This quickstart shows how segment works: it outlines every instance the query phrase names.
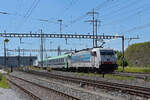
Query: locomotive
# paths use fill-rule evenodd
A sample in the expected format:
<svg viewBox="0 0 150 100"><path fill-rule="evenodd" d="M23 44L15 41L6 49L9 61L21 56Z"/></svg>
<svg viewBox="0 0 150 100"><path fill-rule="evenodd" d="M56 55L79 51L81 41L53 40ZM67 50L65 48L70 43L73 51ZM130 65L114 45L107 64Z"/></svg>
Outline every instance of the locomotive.
<svg viewBox="0 0 150 100"><path fill-rule="evenodd" d="M97 73L106 72L112 72L119 67L117 66L116 61L116 56L113 49L107 48L92 48L90 49L85 49L71 53L62 55L49 58L43 60L43 64L41 61L38 62L38 66L41 66L42 63L44 68L45 67L51 67L52 69L59 70L76 72L99 72Z"/></svg>

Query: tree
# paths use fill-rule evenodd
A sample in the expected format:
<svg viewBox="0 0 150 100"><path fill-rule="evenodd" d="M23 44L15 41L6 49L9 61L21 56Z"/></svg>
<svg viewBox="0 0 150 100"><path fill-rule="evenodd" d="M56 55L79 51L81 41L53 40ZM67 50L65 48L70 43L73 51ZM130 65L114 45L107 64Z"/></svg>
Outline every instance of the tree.
<svg viewBox="0 0 150 100"><path fill-rule="evenodd" d="M120 51L115 51L115 53L117 56L117 64L118 66L122 66L122 52ZM124 66L128 66L128 63L126 59L124 61Z"/></svg>

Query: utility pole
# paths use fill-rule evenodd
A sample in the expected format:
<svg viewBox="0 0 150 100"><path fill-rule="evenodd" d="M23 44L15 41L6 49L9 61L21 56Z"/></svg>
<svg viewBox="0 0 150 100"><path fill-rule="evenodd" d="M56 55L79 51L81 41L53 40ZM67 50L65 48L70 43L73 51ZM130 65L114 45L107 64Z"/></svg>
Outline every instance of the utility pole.
<svg viewBox="0 0 150 100"><path fill-rule="evenodd" d="M4 66L6 69L7 65L7 56L6 53L7 55L6 49L7 51L6 47L6 43L10 42L9 41L7 38L4 40Z"/></svg>
<svg viewBox="0 0 150 100"><path fill-rule="evenodd" d="M124 59L125 61L124 56L124 39L125 39L123 35L122 37L122 62L123 72L124 70Z"/></svg>
<svg viewBox="0 0 150 100"><path fill-rule="evenodd" d="M60 19L58 21L60 24L60 35L62 32L62 21L64 20Z"/></svg>
<svg viewBox="0 0 150 100"><path fill-rule="evenodd" d="M132 38L125 38L123 35L122 37L122 62L123 72L124 70L124 66L125 68L124 63L125 60L124 55L124 41L126 40L130 40L128 41L128 45L129 47L129 42L134 39L139 39L139 36Z"/></svg>
<svg viewBox="0 0 150 100"><path fill-rule="evenodd" d="M89 12L86 14L91 15L92 15L92 20L88 20L87 22L92 22L93 24L93 48L95 46L95 42L94 44L95 40L94 41L95 33L95 15L100 13L94 11L94 8L92 12Z"/></svg>
<svg viewBox="0 0 150 100"><path fill-rule="evenodd" d="M32 66L32 62L31 51L30 54L30 60L29 64L31 64L29 66L31 67Z"/></svg>
<svg viewBox="0 0 150 100"><path fill-rule="evenodd" d="M22 57L24 58L24 48L23 51ZM23 68L25 65L24 60L22 62L23 64Z"/></svg>
<svg viewBox="0 0 150 100"><path fill-rule="evenodd" d="M62 21L64 20L60 19L58 20L57 20L60 24L60 34L62 34ZM67 38L65 38L66 43L67 45Z"/></svg>
<svg viewBox="0 0 150 100"><path fill-rule="evenodd" d="M95 29L96 27L95 31L96 35L95 45L97 48L98 45L97 44L98 38L97 40L98 30L98 23L100 23L100 21L96 19L95 22Z"/></svg>
<svg viewBox="0 0 150 100"><path fill-rule="evenodd" d="M43 52L44 54L43 50L44 46L43 48L43 41L44 43L43 38L43 33L41 29L41 45L40 49L41 53L40 51L41 55L40 54L41 58L41 67L43 67L43 54L44 56Z"/></svg>
<svg viewBox="0 0 150 100"><path fill-rule="evenodd" d="M20 47L18 47L18 67L20 67L21 60L20 55Z"/></svg>
<svg viewBox="0 0 150 100"><path fill-rule="evenodd" d="M4 66L6 69L6 62L7 64L6 59L6 48L5 39L4 41Z"/></svg>
<svg viewBox="0 0 150 100"><path fill-rule="evenodd" d="M58 56L61 55L61 49L59 45L58 48Z"/></svg>

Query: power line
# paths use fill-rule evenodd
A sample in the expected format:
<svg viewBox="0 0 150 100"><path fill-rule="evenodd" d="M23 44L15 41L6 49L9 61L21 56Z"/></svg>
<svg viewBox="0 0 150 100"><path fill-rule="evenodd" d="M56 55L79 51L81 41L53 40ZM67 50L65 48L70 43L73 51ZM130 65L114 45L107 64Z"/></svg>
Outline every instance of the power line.
<svg viewBox="0 0 150 100"><path fill-rule="evenodd" d="M71 0L68 7L65 8L63 12L62 16L64 16L65 12L69 10L71 7L75 6L75 4L80 0Z"/></svg>
<svg viewBox="0 0 150 100"><path fill-rule="evenodd" d="M145 24L140 26L137 26L123 32L127 33L138 30L143 29L149 27L150 27L150 23Z"/></svg>
<svg viewBox="0 0 150 100"><path fill-rule="evenodd" d="M31 15L37 6L39 4L40 0L34 0L32 4L25 14L24 17L24 22L19 24L20 29L19 27L20 30ZM18 30L18 27L17 28Z"/></svg>
<svg viewBox="0 0 150 100"><path fill-rule="evenodd" d="M24 17L25 18L28 16L36 2L36 0L34 0L30 7L25 14Z"/></svg>
<svg viewBox="0 0 150 100"><path fill-rule="evenodd" d="M35 3L29 12L30 13L27 13L26 19L30 18L29 17L33 12L37 6L39 4L40 0L36 0L38 1L36 2Z"/></svg>
<svg viewBox="0 0 150 100"><path fill-rule="evenodd" d="M130 10L131 14L130 13L127 13L127 14L122 14L122 15L125 15L126 17L125 18L119 18L119 19L114 20L108 23L104 24L103 26L110 25L116 22L116 21L123 21L125 19L129 18L129 17L134 17L136 14L139 14L141 12L145 11L150 8L150 6L146 7L146 5L149 5L149 4L146 4L139 7L138 8L133 9L133 11L132 10ZM130 15L126 16L127 14L130 14ZM135 13L132 12L135 11ZM143 9L144 6L145 8ZM141 8L142 8L142 9Z"/></svg>
<svg viewBox="0 0 150 100"><path fill-rule="evenodd" d="M110 3L116 1L114 0L105 0L105 1L96 6L94 9L97 10L102 9L100 8L105 7Z"/></svg>
<svg viewBox="0 0 150 100"><path fill-rule="evenodd" d="M65 24L64 28L70 27L69 26L78 22L84 19L87 15L88 14L83 14L85 15L80 16L75 19L71 21L66 25ZM105 0L105 1L101 3L93 9L98 10L101 8L106 6L106 3L114 1L115 0Z"/></svg>
<svg viewBox="0 0 150 100"><path fill-rule="evenodd" d="M113 14L110 14L110 12L106 14L102 14L101 17L105 17L103 16L108 17L108 19L114 15L118 15L116 14L119 13L123 10L125 10L129 8L130 6L131 8L133 4L135 4L140 3L136 1L138 0L133 0L135 1L131 2L130 3L119 8L117 6L118 9L114 11L112 11ZM112 7L111 9L113 9ZM116 7L116 6L115 5L115 7ZM114 12L115 12L116 13L114 13Z"/></svg>
<svg viewBox="0 0 150 100"><path fill-rule="evenodd" d="M149 23L139 26L134 27L123 32L120 33L127 33L137 30L146 28L150 26L150 23ZM130 15L124 18L122 18L119 20L117 21L123 21L125 19L129 18L130 16L130 18L135 16L132 15L140 14L138 13L143 12L149 9L150 9L150 6L146 7L145 8L138 11L137 9L137 12L133 13ZM115 22L114 20L113 24ZM105 25L107 25L106 23ZM109 22L109 24L110 24L110 23ZM112 24L112 23L111 22L111 24Z"/></svg>

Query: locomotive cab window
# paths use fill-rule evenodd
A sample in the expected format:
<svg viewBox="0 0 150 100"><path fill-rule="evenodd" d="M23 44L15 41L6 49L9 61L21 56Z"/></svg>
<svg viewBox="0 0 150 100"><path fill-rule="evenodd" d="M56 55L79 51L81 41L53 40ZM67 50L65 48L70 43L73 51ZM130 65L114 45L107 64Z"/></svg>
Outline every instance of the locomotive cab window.
<svg viewBox="0 0 150 100"><path fill-rule="evenodd" d="M103 55L114 55L114 52L111 50L112 51L108 50L100 50L100 54Z"/></svg>

